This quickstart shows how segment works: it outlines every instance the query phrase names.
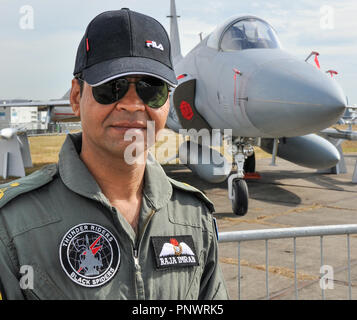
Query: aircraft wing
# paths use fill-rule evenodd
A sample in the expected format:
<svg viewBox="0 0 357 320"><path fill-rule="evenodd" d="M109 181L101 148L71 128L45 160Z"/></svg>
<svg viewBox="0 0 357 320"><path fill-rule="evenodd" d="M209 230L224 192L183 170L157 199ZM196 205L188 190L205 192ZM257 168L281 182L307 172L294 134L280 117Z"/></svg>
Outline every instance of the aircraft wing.
<svg viewBox="0 0 357 320"><path fill-rule="evenodd" d="M30 101L26 102L10 103L6 103L0 104L1 107L43 107L62 106L70 106L70 101L68 100L43 100L39 101Z"/></svg>

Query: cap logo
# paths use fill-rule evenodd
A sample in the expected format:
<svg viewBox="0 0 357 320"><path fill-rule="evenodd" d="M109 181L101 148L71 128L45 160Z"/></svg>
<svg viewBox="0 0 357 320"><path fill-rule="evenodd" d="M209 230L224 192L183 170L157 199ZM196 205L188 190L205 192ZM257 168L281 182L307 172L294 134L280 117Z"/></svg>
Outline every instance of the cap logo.
<svg viewBox="0 0 357 320"><path fill-rule="evenodd" d="M158 49L162 51L164 51L163 45L161 44L158 45L155 41L150 40L146 40L146 47Z"/></svg>

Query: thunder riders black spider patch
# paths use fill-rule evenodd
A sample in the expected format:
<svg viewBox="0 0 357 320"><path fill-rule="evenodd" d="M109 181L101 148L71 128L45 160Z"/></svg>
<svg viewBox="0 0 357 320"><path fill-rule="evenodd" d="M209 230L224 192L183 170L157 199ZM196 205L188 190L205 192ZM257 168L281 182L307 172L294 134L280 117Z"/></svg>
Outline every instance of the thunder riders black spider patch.
<svg viewBox="0 0 357 320"><path fill-rule="evenodd" d="M95 287L102 286L113 278L118 269L120 261L120 250L116 239L111 232L102 226L91 223L84 223L75 226L68 231L62 239L59 250L60 261L63 269L70 279L81 286L90 287Z"/></svg>

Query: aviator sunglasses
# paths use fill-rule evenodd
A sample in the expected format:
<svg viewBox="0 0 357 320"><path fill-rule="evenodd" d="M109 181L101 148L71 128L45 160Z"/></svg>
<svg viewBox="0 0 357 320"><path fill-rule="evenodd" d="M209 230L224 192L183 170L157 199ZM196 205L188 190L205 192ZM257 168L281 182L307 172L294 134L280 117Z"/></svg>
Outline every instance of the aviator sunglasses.
<svg viewBox="0 0 357 320"><path fill-rule="evenodd" d="M157 78L151 77L146 77L136 81L129 81L125 78L118 78L98 86L92 87L92 92L93 96L98 103L105 105L111 104L123 98L128 91L129 87L131 83L135 84L137 94L145 104L152 108L159 108L163 106L167 100L168 96L169 90L167 83ZM79 80L83 81L82 79L78 78Z"/></svg>

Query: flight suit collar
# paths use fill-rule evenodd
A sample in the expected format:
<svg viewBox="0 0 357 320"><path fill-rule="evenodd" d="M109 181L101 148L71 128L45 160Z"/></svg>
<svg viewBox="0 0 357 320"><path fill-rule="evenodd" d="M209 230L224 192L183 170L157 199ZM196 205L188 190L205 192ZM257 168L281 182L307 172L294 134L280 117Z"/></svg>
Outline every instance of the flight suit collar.
<svg viewBox="0 0 357 320"><path fill-rule="evenodd" d="M157 210L165 206L170 199L173 191L172 186L167 177L166 174L161 166L156 160L153 155L149 152L146 164L144 186L143 192L146 197L156 210Z"/></svg>
<svg viewBox="0 0 357 320"><path fill-rule="evenodd" d="M108 200L102 192L96 181L84 163L79 156L82 144L82 133L77 133L75 134L68 134L59 154L59 173L64 184L72 191L85 197L99 201L109 206L111 205ZM166 205L172 194L172 186L160 164L156 160L149 152L144 175L144 182L143 195L153 209L158 210Z"/></svg>

